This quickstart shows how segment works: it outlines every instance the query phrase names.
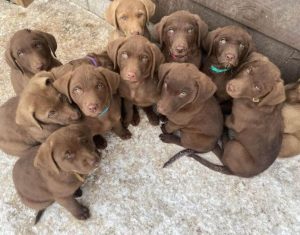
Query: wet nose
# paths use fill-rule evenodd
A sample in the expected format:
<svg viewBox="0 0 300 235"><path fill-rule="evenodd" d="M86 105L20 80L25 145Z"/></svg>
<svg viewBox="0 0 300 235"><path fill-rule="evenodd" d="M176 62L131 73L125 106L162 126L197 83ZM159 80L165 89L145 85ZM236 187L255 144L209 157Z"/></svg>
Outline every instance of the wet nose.
<svg viewBox="0 0 300 235"><path fill-rule="evenodd" d="M226 59L230 61L234 60L235 58L234 54L230 53L227 53L226 55Z"/></svg>
<svg viewBox="0 0 300 235"><path fill-rule="evenodd" d="M131 35L141 35L143 34L139 31L131 31Z"/></svg>
<svg viewBox="0 0 300 235"><path fill-rule="evenodd" d="M135 79L136 78L136 74L133 72L128 72L127 75L128 78L131 79Z"/></svg>
<svg viewBox="0 0 300 235"><path fill-rule="evenodd" d="M186 47L185 47L181 45L176 47L176 52L181 53L185 51L186 51Z"/></svg>
<svg viewBox="0 0 300 235"><path fill-rule="evenodd" d="M96 112L97 110L97 104L89 104L88 107L89 111L92 112Z"/></svg>
<svg viewBox="0 0 300 235"><path fill-rule="evenodd" d="M96 168L99 164L100 160L100 158L96 157L98 158L95 157L93 158L87 160L87 161L90 166L95 166Z"/></svg>

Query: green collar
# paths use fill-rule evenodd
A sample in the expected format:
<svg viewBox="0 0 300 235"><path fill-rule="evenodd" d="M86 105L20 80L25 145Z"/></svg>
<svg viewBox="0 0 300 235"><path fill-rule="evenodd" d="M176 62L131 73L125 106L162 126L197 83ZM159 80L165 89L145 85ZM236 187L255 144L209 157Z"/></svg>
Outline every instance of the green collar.
<svg viewBox="0 0 300 235"><path fill-rule="evenodd" d="M102 117L104 115L109 111L110 105L110 100L108 104L108 105L104 107L103 111L101 111L98 115L98 117Z"/></svg>
<svg viewBox="0 0 300 235"><path fill-rule="evenodd" d="M227 68L221 69L218 68L213 65L211 65L210 70L215 73L220 74L218 73L223 73L231 70L231 68Z"/></svg>

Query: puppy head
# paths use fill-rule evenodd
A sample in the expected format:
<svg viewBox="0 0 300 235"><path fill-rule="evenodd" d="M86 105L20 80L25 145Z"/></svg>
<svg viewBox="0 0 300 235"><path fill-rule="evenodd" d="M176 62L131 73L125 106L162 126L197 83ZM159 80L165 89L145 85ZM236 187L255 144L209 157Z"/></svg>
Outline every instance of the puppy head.
<svg viewBox="0 0 300 235"><path fill-rule="evenodd" d="M204 41L203 46L207 52L209 57L212 56L216 58L219 65L225 68L233 68L238 66L242 61L246 59L249 54L255 50L254 44L250 35L245 30L238 26L227 26L222 28L219 28L209 33Z"/></svg>
<svg viewBox="0 0 300 235"><path fill-rule="evenodd" d="M202 41L206 36L208 31L208 26L198 15L189 13L188 11L182 11L184 10L175 12L168 16L163 17L159 23L155 25L155 36L160 42L161 46L168 48L171 55L174 61L183 62L191 51L201 47Z"/></svg>
<svg viewBox="0 0 300 235"><path fill-rule="evenodd" d="M253 102L258 104L258 106L265 106L263 105L273 106L283 102L285 99L285 94L283 82L281 79L281 75L279 70L274 64L269 61L263 60L254 60L254 61L247 63L236 76L235 78L231 80L227 83L226 90L229 95L234 98L242 98L251 100Z"/></svg>
<svg viewBox="0 0 300 235"><path fill-rule="evenodd" d="M76 121L80 119L80 111L71 106L66 97L55 89L53 85L53 78L51 73L45 72L41 72L34 76L29 82L21 94L18 106L16 112L16 123L23 126L30 127L34 127L42 130L42 124L52 124L67 125Z"/></svg>
<svg viewBox="0 0 300 235"><path fill-rule="evenodd" d="M34 160L34 166L39 169L44 170L50 171L58 174L62 172L73 173L77 173L85 175L90 173L93 170L99 166L100 156L96 149L93 141L92 134L88 127L81 125L77 125L73 124L66 127L61 128L49 136L45 143L41 145Z"/></svg>
<svg viewBox="0 0 300 235"><path fill-rule="evenodd" d="M82 112L87 116L96 117L109 107L113 94L115 94L119 85L120 80L120 76L116 73L109 70L101 67L97 68L91 65L87 65L83 64L72 70L68 72L63 76L59 78L54 82L54 86L61 92L67 96L71 100L78 105Z"/></svg>
<svg viewBox="0 0 300 235"><path fill-rule="evenodd" d="M198 70L197 67L192 64L184 63L168 63L160 66L159 73L159 85L161 89L161 97L157 104L157 108L158 112L164 115L168 116L173 114L177 112L188 105L197 102L204 102L213 96L217 88L210 78L203 73Z"/></svg>
<svg viewBox="0 0 300 235"><path fill-rule="evenodd" d="M155 4L150 0L114 0L110 5L106 12L106 18L109 23L124 33L126 37L133 35L144 35L144 30L146 26L146 23L148 23L150 18L154 15L155 9Z"/></svg>
<svg viewBox="0 0 300 235"><path fill-rule="evenodd" d="M145 37L141 36L134 36L124 39L118 39L110 43L109 44L107 49L108 55L114 63L114 67L119 69L120 73L122 79L128 82L135 83L139 83L144 82L147 78L153 78L158 69L159 65L164 62L164 57L157 46L149 42Z"/></svg>
<svg viewBox="0 0 300 235"><path fill-rule="evenodd" d="M37 30L23 29L15 33L10 40L5 55L6 60L9 66L14 69L19 70L23 73L27 72L35 74L43 70L49 70L53 59L52 54L55 56L55 52L57 48L56 40L53 35Z"/></svg>
<svg viewBox="0 0 300 235"><path fill-rule="evenodd" d="M286 98L286 102L289 103L299 103L300 101L300 80L299 80L295 83L288 84L285 86Z"/></svg>

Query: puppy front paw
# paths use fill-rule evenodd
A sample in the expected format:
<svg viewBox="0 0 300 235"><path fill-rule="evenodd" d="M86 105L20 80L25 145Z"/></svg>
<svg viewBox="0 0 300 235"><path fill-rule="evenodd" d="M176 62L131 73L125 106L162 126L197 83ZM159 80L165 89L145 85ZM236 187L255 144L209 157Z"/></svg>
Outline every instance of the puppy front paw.
<svg viewBox="0 0 300 235"><path fill-rule="evenodd" d="M160 125L159 124L159 118L156 114L152 113L154 114L148 115L148 119L151 125L156 126Z"/></svg>
<svg viewBox="0 0 300 235"><path fill-rule="evenodd" d="M167 130L166 129L166 124L162 124L161 127L160 127L163 134L168 134Z"/></svg>
<svg viewBox="0 0 300 235"><path fill-rule="evenodd" d="M107 146L107 142L105 138L100 135L95 135L94 137L93 135L93 140L95 144L97 149L105 149Z"/></svg>
<svg viewBox="0 0 300 235"><path fill-rule="evenodd" d="M80 208L78 210L76 214L74 214L75 217L80 220L85 220L89 218L90 217L90 213L88 208L86 206L80 205Z"/></svg>
<svg viewBox="0 0 300 235"><path fill-rule="evenodd" d="M74 193L73 195L75 199L76 198L81 197L83 193L81 188L79 187Z"/></svg>
<svg viewBox="0 0 300 235"><path fill-rule="evenodd" d="M124 140L130 139L132 136L131 132L127 129L124 129L124 130L120 136L119 137Z"/></svg>
<svg viewBox="0 0 300 235"><path fill-rule="evenodd" d="M160 138L162 142L167 143L174 143L178 137L175 136L171 134L160 134L159 137Z"/></svg>
<svg viewBox="0 0 300 235"><path fill-rule="evenodd" d="M136 110L137 111L133 113L133 117L131 121L131 125L136 126L140 123L140 117L138 111Z"/></svg>

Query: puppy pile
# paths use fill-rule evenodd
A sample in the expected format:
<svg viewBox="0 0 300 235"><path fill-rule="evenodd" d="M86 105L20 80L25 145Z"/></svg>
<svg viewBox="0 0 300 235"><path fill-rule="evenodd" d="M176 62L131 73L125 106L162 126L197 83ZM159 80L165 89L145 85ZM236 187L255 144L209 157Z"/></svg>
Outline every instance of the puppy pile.
<svg viewBox="0 0 300 235"><path fill-rule="evenodd" d="M208 26L198 15L185 11L178 11L162 18L151 33L147 26L155 10L155 4L150 0L114 0L107 10L107 21L115 27L109 43L104 51L99 54L92 53L63 65L56 59L57 44L53 35L36 30L24 29L15 33L10 40L5 54L6 60L11 69L11 83L17 96L10 99L0 107L0 149L8 154L20 157L13 168L13 178L17 193L24 204L38 211L36 218L36 224L46 208L55 201L64 207L77 219L86 220L89 216L89 210L75 199L82 194L80 187L84 182L87 175L100 165L101 150L108 145L102 135L111 131L123 140L134 138L127 126L139 124L140 118L138 110L143 109L151 125L161 125L162 134L158 137L164 142L179 145L185 148L165 163L164 168L183 156L191 157L211 169L225 174L243 177L252 177L264 171L279 157L291 157L300 153L300 125L298 117L300 113L300 82L284 86L279 69L266 57L256 51L254 43L249 33L239 26L227 26L208 32ZM213 150L223 165L214 164L198 155Z"/></svg>

